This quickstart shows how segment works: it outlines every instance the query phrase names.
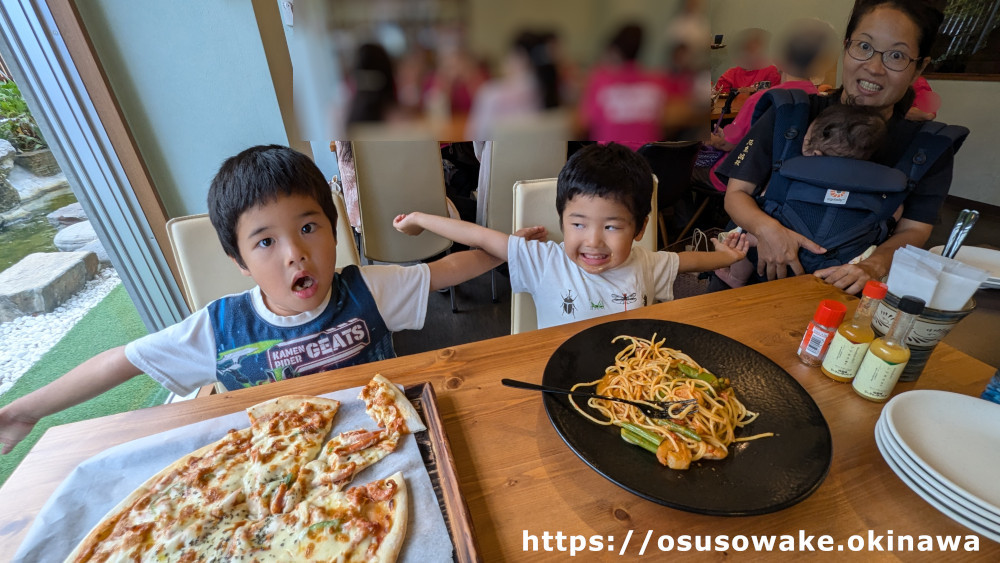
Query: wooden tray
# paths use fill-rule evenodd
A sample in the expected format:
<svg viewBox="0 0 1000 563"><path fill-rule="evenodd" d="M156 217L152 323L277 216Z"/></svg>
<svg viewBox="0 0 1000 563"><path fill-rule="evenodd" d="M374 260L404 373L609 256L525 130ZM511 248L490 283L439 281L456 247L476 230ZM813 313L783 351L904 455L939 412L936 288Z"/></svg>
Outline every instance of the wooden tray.
<svg viewBox="0 0 1000 563"><path fill-rule="evenodd" d="M426 424L427 430L413 434L423 459L454 547L453 560L462 563L481 562L470 513L459 488L458 477L450 447L436 403L436 393L429 381L404 387L405 394Z"/></svg>

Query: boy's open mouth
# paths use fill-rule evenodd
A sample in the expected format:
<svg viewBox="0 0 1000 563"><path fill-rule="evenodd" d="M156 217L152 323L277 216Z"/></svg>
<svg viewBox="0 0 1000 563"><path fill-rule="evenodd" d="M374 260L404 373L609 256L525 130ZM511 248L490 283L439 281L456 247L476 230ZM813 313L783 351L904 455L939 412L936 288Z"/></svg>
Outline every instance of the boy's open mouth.
<svg viewBox="0 0 1000 563"><path fill-rule="evenodd" d="M599 265L605 263L609 258L609 254L601 254L581 253L580 256L584 262L590 265Z"/></svg>
<svg viewBox="0 0 1000 563"><path fill-rule="evenodd" d="M307 299L313 295L318 288L318 286L315 279L307 274L305 274L295 278L291 287L292 292L301 298Z"/></svg>

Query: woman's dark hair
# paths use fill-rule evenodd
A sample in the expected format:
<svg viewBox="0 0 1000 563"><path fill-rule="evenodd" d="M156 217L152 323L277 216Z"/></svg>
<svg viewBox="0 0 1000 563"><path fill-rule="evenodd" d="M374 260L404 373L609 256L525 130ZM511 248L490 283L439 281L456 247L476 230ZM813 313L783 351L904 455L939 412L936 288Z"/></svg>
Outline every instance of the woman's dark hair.
<svg viewBox="0 0 1000 563"><path fill-rule="evenodd" d="M606 145L598 144L588 145L574 153L560 172L557 181L556 207L561 222L566 203L578 195L611 199L622 203L633 216L637 234L650 212L653 189L652 171L645 158L625 146L613 142Z"/></svg>
<svg viewBox="0 0 1000 563"><path fill-rule="evenodd" d="M236 229L240 217L249 209L275 201L281 196L304 195L313 198L320 206L336 233L337 213L332 197L332 192L322 173L309 157L290 148L278 145L258 145L245 150L223 162L218 172L212 181L208 195L208 208L210 220L216 231L225 253L236 260L241 267L246 267L238 249Z"/></svg>
<svg viewBox="0 0 1000 563"><path fill-rule="evenodd" d="M524 55L529 62L534 72L539 89L541 106L544 110L560 106L559 80L558 71L553 50L553 44L557 38L555 34L551 32L537 33L529 31L523 31L516 36L512 46L514 50Z"/></svg>
<svg viewBox="0 0 1000 563"><path fill-rule="evenodd" d="M625 61L633 61L637 59L643 40L643 30L641 26L635 23L629 23L621 27L611 40L609 47L615 49Z"/></svg>
<svg viewBox="0 0 1000 563"><path fill-rule="evenodd" d="M859 24L862 18L877 8L886 7L895 9L903 13L917 26L920 36L918 42L918 58L928 57L932 46L937 36L938 31L943 22L944 14L928 0L856 0L846 29L845 40L849 40Z"/></svg>
<svg viewBox="0 0 1000 563"><path fill-rule="evenodd" d="M348 123L385 121L388 113L397 103L397 95L392 58L380 44L366 43L359 46L352 76L356 88L348 113Z"/></svg>

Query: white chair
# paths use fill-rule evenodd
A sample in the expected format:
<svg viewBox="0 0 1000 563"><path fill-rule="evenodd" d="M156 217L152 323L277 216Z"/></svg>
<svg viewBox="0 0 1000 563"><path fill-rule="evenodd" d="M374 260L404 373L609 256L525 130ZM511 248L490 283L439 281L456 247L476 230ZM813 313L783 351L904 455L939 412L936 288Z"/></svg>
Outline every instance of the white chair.
<svg viewBox="0 0 1000 563"><path fill-rule="evenodd" d="M563 240L559 217L555 207L556 195L556 178L520 181L514 183L513 204L513 230L539 225L546 227L548 234L548 239L557 243ZM513 293L511 303L511 335L537 329L537 313L531 295L527 293ZM656 251L657 241L656 217L657 213L657 179L654 174L652 208L643 237L633 244L651 251Z"/></svg>
<svg viewBox="0 0 1000 563"><path fill-rule="evenodd" d="M242 274L239 269L224 252L207 214L173 218L167 222L167 234L177 265L185 301L192 312L225 295L240 292L254 287L253 279ZM333 199L338 212L337 233L337 260L336 265L338 269L350 264L359 265L360 261L354 238L346 218L346 208L341 195L333 191Z"/></svg>
<svg viewBox="0 0 1000 563"><path fill-rule="evenodd" d="M449 216L449 211L439 144L435 141L352 141L358 191L361 224L362 256L370 262L409 263L430 258L450 249L452 241L426 231L417 236L409 236L399 232L392 225L393 219L400 214L418 211L441 216ZM456 312L454 288L451 289L452 310Z"/></svg>

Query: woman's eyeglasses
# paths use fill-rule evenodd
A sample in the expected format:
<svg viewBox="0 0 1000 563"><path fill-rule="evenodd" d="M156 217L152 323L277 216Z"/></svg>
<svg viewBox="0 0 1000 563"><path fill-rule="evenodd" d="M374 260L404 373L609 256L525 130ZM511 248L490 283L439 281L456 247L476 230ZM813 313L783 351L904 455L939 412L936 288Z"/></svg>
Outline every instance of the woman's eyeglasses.
<svg viewBox="0 0 1000 563"><path fill-rule="evenodd" d="M853 59L860 61L868 61L876 54L881 55L881 59L883 64L887 69L898 72L906 70L912 62L917 60L898 50L879 51L875 49L869 42L861 40L846 40L846 51Z"/></svg>

